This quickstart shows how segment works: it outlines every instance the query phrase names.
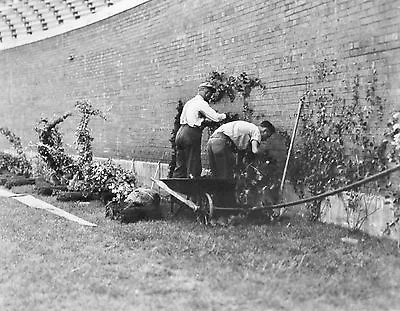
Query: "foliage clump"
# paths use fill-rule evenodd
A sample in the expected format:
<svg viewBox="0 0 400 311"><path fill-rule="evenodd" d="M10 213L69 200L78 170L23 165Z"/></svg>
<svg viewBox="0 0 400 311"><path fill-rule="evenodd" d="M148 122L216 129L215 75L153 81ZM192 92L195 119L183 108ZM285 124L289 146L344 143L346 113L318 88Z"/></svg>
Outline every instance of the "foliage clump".
<svg viewBox="0 0 400 311"><path fill-rule="evenodd" d="M259 78L250 77L247 73L243 72L237 76L227 75L223 72L212 71L208 76L206 80L212 83L216 90L210 102L215 103L222 100L226 95L232 103L238 95L245 99L248 99L253 89L257 87L265 90L265 86Z"/></svg>
<svg viewBox="0 0 400 311"><path fill-rule="evenodd" d="M398 112L394 112L387 124L387 130L385 133L385 140L387 143L387 155L389 163L400 165L400 112L396 111ZM383 233L390 234L392 230L400 230L399 226L400 224L400 187L398 182L391 183L391 181L388 186L390 187L390 191L388 191L388 196L391 200L393 204L393 221L387 224L386 229ZM397 176L397 182L398 180L398 174Z"/></svg>
<svg viewBox="0 0 400 311"><path fill-rule="evenodd" d="M91 118L97 116L105 120L107 119L102 111L94 108L88 100L81 100L76 103L75 107L78 111L80 115L80 120L75 133L75 145L78 155L76 162L76 169L73 177L68 186L71 190L87 192L98 192L102 193L107 192L111 192L114 200L119 201L123 200L134 188L135 182L135 178L134 174L113 163L111 158L104 162L93 161L93 148L92 143L94 139L89 128L89 122Z"/></svg>
<svg viewBox="0 0 400 311"><path fill-rule="evenodd" d="M32 167L25 154L24 149L21 142L21 138L5 126L0 129L0 134L4 135L4 136L9 142L15 151L16 155L3 152L0 153L0 170L3 171L18 175L23 175L27 177L31 175L32 171Z"/></svg>
<svg viewBox="0 0 400 311"><path fill-rule="evenodd" d="M387 168L387 160L385 156L386 143L376 138L376 123L382 121L383 111L383 100L377 94L377 73L374 69L370 80L365 87L365 98L360 97L362 89L359 76L355 75L352 84L352 96L350 100L336 95L331 87L325 85L320 88L318 83L315 89L306 92L301 99L303 106L301 117L301 125L299 130L300 142L292 160L291 171L292 180L298 186L302 185L312 195L317 195L340 186L348 185L383 170ZM320 217L321 209L321 201L313 201L309 206L311 213L311 217L314 221ZM370 186L364 186L364 192ZM380 184L373 184L379 188Z"/></svg>
<svg viewBox="0 0 400 311"><path fill-rule="evenodd" d="M104 114L100 109L95 109L88 100L81 100L76 103L75 108L80 117L78 125L75 131L75 139L74 143L77 153L76 157L71 156L66 153L63 142L63 138L59 130L58 125L72 115L71 111L51 121L44 118L36 125L35 129L39 137L38 152L46 167L50 172L50 182L66 186L71 191L79 191L85 193L110 193L115 201L121 201L134 189L135 181L135 177L133 173L114 163L111 159L102 162L93 160L93 138L89 124L90 119L97 116L106 119Z"/></svg>
<svg viewBox="0 0 400 311"><path fill-rule="evenodd" d="M122 168L121 166L115 164L110 158L105 161L93 161L85 165L84 169L80 172L81 176L78 180L77 175L69 182L69 187L71 190L92 193L97 193L110 194L114 201L121 202L132 192L135 187L136 180L135 175L131 172Z"/></svg>
<svg viewBox="0 0 400 311"><path fill-rule="evenodd" d="M172 152L171 159L169 164L169 168L168 177L171 178L176 167L176 159L177 153L175 141L176 137L176 135L180 127L180 116L181 116L184 104L182 100L179 100L176 108L177 112L174 118L174 122L172 131L171 132L171 136L169 140L171 144Z"/></svg>
<svg viewBox="0 0 400 311"><path fill-rule="evenodd" d="M106 120L105 116L101 110L95 109L88 100L78 100L75 106L80 115L80 120L75 133L76 140L75 141L75 146L78 153L78 159L77 161L78 165L83 165L90 164L93 159L93 152L92 143L94 139L91 134L91 131L89 127L89 122L92 117L98 116L103 119Z"/></svg>
<svg viewBox="0 0 400 311"><path fill-rule="evenodd" d="M43 118L35 125L34 129L38 136L37 151L40 158L45 164L45 175L55 183L60 184L70 177L73 170L73 164L74 162L71 156L66 153L63 143L63 137L59 129L59 125L65 120L73 114L69 112L61 116L56 117L52 120L48 120L47 118Z"/></svg>

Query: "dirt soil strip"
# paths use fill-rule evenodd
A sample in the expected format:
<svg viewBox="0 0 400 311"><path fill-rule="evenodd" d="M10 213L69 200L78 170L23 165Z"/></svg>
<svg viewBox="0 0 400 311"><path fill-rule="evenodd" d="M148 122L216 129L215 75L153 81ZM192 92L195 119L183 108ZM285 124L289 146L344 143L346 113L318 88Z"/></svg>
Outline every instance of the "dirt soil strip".
<svg viewBox="0 0 400 311"><path fill-rule="evenodd" d="M89 222L85 220L67 212L50 204L36 198L31 195L21 194L16 194L7 190L3 188L0 188L0 196L3 197L12 198L30 207L39 209L43 209L48 211L52 213L65 218L69 220L74 221L82 225L96 227L97 225Z"/></svg>

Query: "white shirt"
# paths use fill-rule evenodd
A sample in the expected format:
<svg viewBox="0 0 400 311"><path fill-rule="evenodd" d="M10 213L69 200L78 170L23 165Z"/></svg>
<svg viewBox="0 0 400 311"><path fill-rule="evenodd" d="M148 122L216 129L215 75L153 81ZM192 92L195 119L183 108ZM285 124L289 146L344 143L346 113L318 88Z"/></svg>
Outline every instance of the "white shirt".
<svg viewBox="0 0 400 311"><path fill-rule="evenodd" d="M180 119L180 124L184 125L185 123L191 127L200 127L204 119L208 119L212 121L217 122L224 120L227 116L223 113L219 113L210 107L208 103L204 100L202 96L198 94L184 105Z"/></svg>
<svg viewBox="0 0 400 311"><path fill-rule="evenodd" d="M250 142L254 140L261 144L261 135L260 131L256 125L252 123L244 121L237 121L229 122L220 126L211 136L212 137L217 133L222 133L229 137L233 142L239 150L245 150Z"/></svg>

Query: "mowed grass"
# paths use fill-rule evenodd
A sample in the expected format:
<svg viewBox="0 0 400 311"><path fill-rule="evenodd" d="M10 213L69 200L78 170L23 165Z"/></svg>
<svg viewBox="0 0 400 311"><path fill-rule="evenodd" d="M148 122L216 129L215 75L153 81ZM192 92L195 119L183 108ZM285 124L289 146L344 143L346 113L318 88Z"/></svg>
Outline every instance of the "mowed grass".
<svg viewBox="0 0 400 311"><path fill-rule="evenodd" d="M312 223L295 216L281 223L269 224L246 223L235 226L205 226L188 217L170 218L163 220L124 224L104 218L104 206L99 202L81 203L61 203L50 197L40 198L99 226L94 228L86 227L44 211L30 208L12 199L0 198L0 310L400 310L400 253L395 242L359 234L349 236L359 240L359 244L353 245L342 242L341 238L349 235L346 229L331 225Z"/></svg>

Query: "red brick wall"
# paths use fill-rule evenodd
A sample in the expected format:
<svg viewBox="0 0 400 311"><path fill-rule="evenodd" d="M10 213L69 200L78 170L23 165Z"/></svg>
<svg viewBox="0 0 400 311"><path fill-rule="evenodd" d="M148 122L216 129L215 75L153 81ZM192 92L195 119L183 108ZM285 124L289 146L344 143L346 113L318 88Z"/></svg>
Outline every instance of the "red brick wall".
<svg viewBox="0 0 400 311"><path fill-rule="evenodd" d="M315 65L324 61L338 62L331 81L342 89L356 71L366 80L373 65L377 69L381 95L386 98L387 111L400 107L400 12L398 0L313 0L289 0L253 1L233 0L220 1L208 0L152 0L135 8L95 24L45 40L7 50L0 50L0 126L8 126L23 138L23 143L35 142L33 126L42 116L49 117L72 109L77 99L86 97L98 108L108 111L108 121L93 120L91 124L95 138L95 152L97 156L110 156L129 159L157 161L163 157L167 163L170 157L170 145L169 140L178 99L186 100L195 95L197 85L213 70L223 71L229 74L238 74L244 71L250 75L258 76L267 86L267 93L253 92L250 103L257 116L268 119L290 132L293 126L298 99L305 89L306 76L312 76ZM64 122L62 128L67 143L72 143L77 116ZM219 111L241 111L241 101L215 106ZM7 143L0 137L0 149L8 148Z"/></svg>

